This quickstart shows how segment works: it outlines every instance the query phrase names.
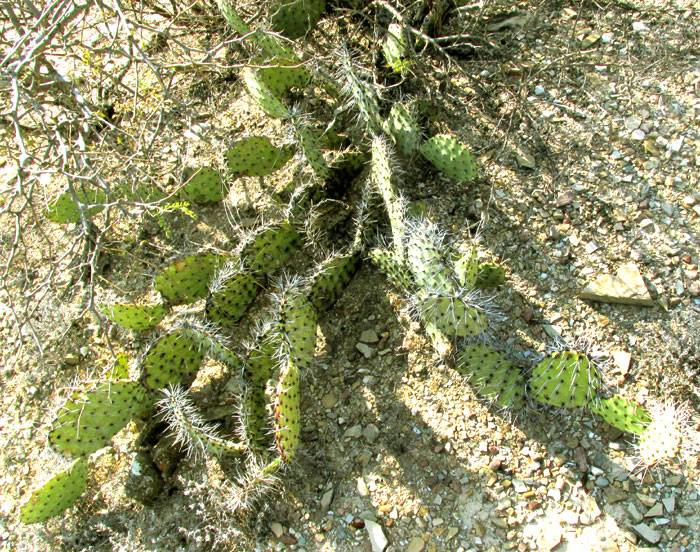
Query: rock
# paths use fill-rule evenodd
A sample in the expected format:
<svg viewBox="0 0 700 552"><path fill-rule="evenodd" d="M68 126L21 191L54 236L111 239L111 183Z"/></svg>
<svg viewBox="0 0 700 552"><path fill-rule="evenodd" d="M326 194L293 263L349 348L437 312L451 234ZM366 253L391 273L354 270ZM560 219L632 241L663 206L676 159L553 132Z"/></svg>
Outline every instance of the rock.
<svg viewBox="0 0 700 552"><path fill-rule="evenodd" d="M644 22L638 21L636 21L632 23L632 30L638 32L645 32L649 30L649 28Z"/></svg>
<svg viewBox="0 0 700 552"><path fill-rule="evenodd" d="M597 31L593 31L583 39L581 45L582 49L587 49L591 47L597 43L601 38L602 34Z"/></svg>
<svg viewBox="0 0 700 552"><path fill-rule="evenodd" d="M334 489L330 489L324 493L321 499L320 505L322 510L327 511L333 499L334 491Z"/></svg>
<svg viewBox="0 0 700 552"><path fill-rule="evenodd" d="M572 191L567 191L557 197L555 202L557 207L563 207L572 203L575 197Z"/></svg>
<svg viewBox="0 0 700 552"><path fill-rule="evenodd" d="M527 153L518 152L516 155L516 161L519 166L523 168L534 170L536 167L536 163L535 158L531 155Z"/></svg>
<svg viewBox="0 0 700 552"><path fill-rule="evenodd" d="M648 510L644 516L645 517L659 517L663 515L664 514L663 505L661 502L657 502Z"/></svg>
<svg viewBox="0 0 700 552"><path fill-rule="evenodd" d="M634 504L628 504L627 509L628 512L633 521L638 522L640 522L643 518L642 514L638 511Z"/></svg>
<svg viewBox="0 0 700 552"><path fill-rule="evenodd" d="M539 85L536 85L534 89L534 93L536 96L540 96L544 94L545 93L545 89L543 86Z"/></svg>
<svg viewBox="0 0 700 552"><path fill-rule="evenodd" d="M164 485L163 479L159 471L153 462L148 452L143 449L137 452L126 480L124 489L126 496L134 500L143 504L147 504L154 500L160 493Z"/></svg>
<svg viewBox="0 0 700 552"><path fill-rule="evenodd" d="M360 337L360 342L367 343L376 343L380 340L377 334L373 329L369 329L363 331Z"/></svg>
<svg viewBox="0 0 700 552"><path fill-rule="evenodd" d="M68 353L64 355L63 360L65 364L70 366L74 366L78 365L80 361L80 357L74 353Z"/></svg>
<svg viewBox="0 0 700 552"><path fill-rule="evenodd" d="M554 550L557 546L561 543L562 535L561 531L556 528L552 528L552 530L544 531L542 536L539 542L540 549L548 551Z"/></svg>
<svg viewBox="0 0 700 552"><path fill-rule="evenodd" d="M363 429L361 424L357 424L347 429L344 433L344 438L351 438L355 439L361 436L362 435L362 431Z"/></svg>
<svg viewBox="0 0 700 552"><path fill-rule="evenodd" d="M631 354L625 351L621 350L616 350L612 352L613 362L618 369L621 375L625 375L629 372L629 368L631 361Z"/></svg>
<svg viewBox="0 0 700 552"><path fill-rule="evenodd" d="M338 399L337 395L333 391L324 396L321 400L323 406L328 409L332 409L337 403Z"/></svg>
<svg viewBox="0 0 700 552"><path fill-rule="evenodd" d="M358 494L363 497L369 495L369 490L365 481L363 477L358 477L356 483Z"/></svg>
<svg viewBox="0 0 700 552"><path fill-rule="evenodd" d="M374 350L364 343L360 342L356 344L356 349L367 359L371 359L374 353Z"/></svg>
<svg viewBox="0 0 700 552"><path fill-rule="evenodd" d="M642 523L632 526L635 532L650 543L655 544L659 542L661 537L660 532L654 530L646 524L640 524Z"/></svg>
<svg viewBox="0 0 700 552"><path fill-rule="evenodd" d="M609 486L604 489L604 493L606 497L609 504L613 504L627 499L628 497L627 493L621 489L613 486Z"/></svg>
<svg viewBox="0 0 700 552"><path fill-rule="evenodd" d="M515 478L511 480L513 485L514 490L518 493L523 493L527 492L528 488L526 484L521 480Z"/></svg>
<svg viewBox="0 0 700 552"><path fill-rule="evenodd" d="M364 519L365 527L368 533L372 549L372 552L383 552L388 545L388 541L386 538L380 525L372 520Z"/></svg>
<svg viewBox="0 0 700 552"><path fill-rule="evenodd" d="M368 426L363 430L362 434L369 443L373 443L378 437L380 433L378 427L374 424L368 424Z"/></svg>
<svg viewBox="0 0 700 552"><path fill-rule="evenodd" d="M662 502L665 508L668 513L673 513L675 509L675 498L674 496L670 496L670 497L662 499Z"/></svg>
<svg viewBox="0 0 700 552"><path fill-rule="evenodd" d="M637 141L642 141L645 139L646 135L644 131L640 129L637 129L632 132L630 136L631 139Z"/></svg>
<svg viewBox="0 0 700 552"><path fill-rule="evenodd" d="M603 302L619 303L646 306L654 305L646 286L637 266L633 263L629 263L620 267L615 277L605 273L587 285L581 293L579 298Z"/></svg>
<svg viewBox="0 0 700 552"><path fill-rule="evenodd" d="M279 539L284 533L284 527L278 522L273 522L270 527L271 530L275 537Z"/></svg>
<svg viewBox="0 0 700 552"><path fill-rule="evenodd" d="M414 537L409 543L406 549L405 548L406 552L420 552L424 549L425 545L425 541L420 537Z"/></svg>
<svg viewBox="0 0 700 552"><path fill-rule="evenodd" d="M638 129L641 125L642 122L640 118L634 116L630 116L625 119L624 123L627 130L631 132Z"/></svg>

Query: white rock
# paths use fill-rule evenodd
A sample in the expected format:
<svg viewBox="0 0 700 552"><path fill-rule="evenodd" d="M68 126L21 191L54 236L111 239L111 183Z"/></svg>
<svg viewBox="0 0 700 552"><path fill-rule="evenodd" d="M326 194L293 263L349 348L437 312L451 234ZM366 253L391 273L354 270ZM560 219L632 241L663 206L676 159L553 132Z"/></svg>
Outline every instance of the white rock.
<svg viewBox="0 0 700 552"><path fill-rule="evenodd" d="M638 130L634 130L631 134L631 139L637 141L643 141L646 136L645 132L640 129L636 129Z"/></svg>
<svg viewBox="0 0 700 552"><path fill-rule="evenodd" d="M642 122L640 118L634 116L630 116L625 119L625 128L630 131L634 131L640 127Z"/></svg>
<svg viewBox="0 0 700 552"><path fill-rule="evenodd" d="M677 139L669 142L666 146L667 150L675 153L679 152L682 146L684 139L683 135Z"/></svg>
<svg viewBox="0 0 700 552"><path fill-rule="evenodd" d="M535 85L534 91L535 95L540 96L544 94L545 93L545 89L543 86L539 85L537 85L536 87Z"/></svg>
<svg viewBox="0 0 700 552"><path fill-rule="evenodd" d="M632 23L632 29L637 32L644 32L649 30L649 28L644 22L638 21L636 21Z"/></svg>
<svg viewBox="0 0 700 552"><path fill-rule="evenodd" d="M384 534L380 525L372 520L364 519L365 527L368 533L373 552L383 552L388 545L388 541Z"/></svg>

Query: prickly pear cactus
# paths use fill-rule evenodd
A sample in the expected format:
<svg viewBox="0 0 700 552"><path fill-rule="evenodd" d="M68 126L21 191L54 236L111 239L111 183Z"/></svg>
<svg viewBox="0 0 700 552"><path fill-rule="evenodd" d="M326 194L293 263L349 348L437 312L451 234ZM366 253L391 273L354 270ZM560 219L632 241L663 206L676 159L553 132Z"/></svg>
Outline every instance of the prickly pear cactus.
<svg viewBox="0 0 700 552"><path fill-rule="evenodd" d="M638 434L639 435L643 434L649 424L652 420L642 406L621 397L614 397L592 402L590 406L590 411L600 416L610 425L628 433Z"/></svg>
<svg viewBox="0 0 700 552"><path fill-rule="evenodd" d="M421 320L432 325L444 335L456 337L468 337L478 335L484 332L487 328L486 316L478 307L468 305L461 298L421 293L414 298L414 305Z"/></svg>
<svg viewBox="0 0 700 552"><path fill-rule="evenodd" d="M217 273L212 281L206 304L206 316L208 320L220 325L228 325L237 323L244 314L261 289L261 281L252 273L243 271L238 263L228 264Z"/></svg>
<svg viewBox="0 0 700 552"><path fill-rule="evenodd" d="M155 288L171 304L191 303L208 295L208 286L217 268L225 262L225 257L214 253L207 252L186 257L176 261L169 266L159 275L155 279Z"/></svg>
<svg viewBox="0 0 700 552"><path fill-rule="evenodd" d="M125 426L133 416L143 411L146 406L147 396L146 389L137 381L112 381L99 384L91 389L78 391L72 394L60 411L49 433L49 442L62 452L78 456L90 454L105 446L112 437Z"/></svg>
<svg viewBox="0 0 700 552"><path fill-rule="evenodd" d="M283 284L275 296L278 305L277 321L277 330L281 343L281 350L280 359L290 359L294 366L294 370L309 367L315 352L317 317L315 310L304 294L299 280L295 279Z"/></svg>
<svg viewBox="0 0 700 552"><path fill-rule="evenodd" d="M268 137L260 136L251 136L237 140L225 154L229 170L234 174L242 176L265 176L276 171L285 165L293 155L293 148L289 146L277 147L273 146Z"/></svg>
<svg viewBox="0 0 700 552"><path fill-rule="evenodd" d="M27 500L21 505L19 518L20 522L29 524L43 522L72 506L83 493L87 486L87 474L86 459L78 458L65 469L54 476L43 485L33 491Z"/></svg>
<svg viewBox="0 0 700 552"><path fill-rule="evenodd" d="M294 87L303 88L311 81L311 73L302 65L296 60L292 60L281 58L274 59L265 61L261 60L257 65L265 66L257 69L258 78L279 98Z"/></svg>
<svg viewBox="0 0 700 552"><path fill-rule="evenodd" d="M585 406L596 397L602 384L600 374L596 366L589 362L588 358L584 355L574 351L567 351L552 354L540 362L534 369L529 381L530 392L534 398L543 403L559 407L571 408Z"/></svg>
<svg viewBox="0 0 700 552"><path fill-rule="evenodd" d="M407 38L403 28L399 23L391 23L388 28L388 32L382 45L382 50L388 66L393 70L400 73L406 67L407 63L406 59L408 55Z"/></svg>
<svg viewBox="0 0 700 552"><path fill-rule="evenodd" d="M394 251L386 249L376 248L369 251L369 259L381 269L387 276L392 284L399 289L405 292L411 289L414 285L409 271L400 261L397 254Z"/></svg>
<svg viewBox="0 0 700 552"><path fill-rule="evenodd" d="M128 356L122 352L116 355L113 367L108 372L106 375L108 380L113 382L121 380L128 380L130 377L130 370Z"/></svg>
<svg viewBox="0 0 700 552"><path fill-rule="evenodd" d="M171 384L189 387L194 379L205 354L194 340L179 331L175 330L158 338L148 350L142 364L142 382L151 390L160 390Z"/></svg>
<svg viewBox="0 0 700 552"><path fill-rule="evenodd" d="M468 253L460 256L454 261L454 271L458 284L469 289L476 287L478 278L479 266L476 256L477 250L475 246L473 246Z"/></svg>
<svg viewBox="0 0 700 552"><path fill-rule="evenodd" d="M81 203L86 204L85 217L89 219L104 209L102 205L94 205L105 203L107 199L104 193L98 190L87 190L75 189L75 200L73 194L68 190L66 190L50 203L45 213L47 219L58 223L65 224L78 223L81 219L80 208L76 200Z"/></svg>
<svg viewBox="0 0 700 552"><path fill-rule="evenodd" d="M288 463L292 461L299 444L301 431L300 426L300 419L299 370L291 359L287 363L280 377L276 391L276 399L274 407L274 422L275 436L278 452L283 462Z"/></svg>
<svg viewBox="0 0 700 552"><path fill-rule="evenodd" d="M252 235L246 242L241 251L240 256L245 266L255 273L270 274L278 268L301 246L302 238L299 232L288 222L264 227Z"/></svg>
<svg viewBox="0 0 700 552"><path fill-rule="evenodd" d="M486 344L472 343L458 353L455 369L462 375L466 377L472 387L480 397L492 402L499 408L521 408L525 402L525 379L520 369L516 366L501 353Z"/></svg>
<svg viewBox="0 0 700 552"><path fill-rule="evenodd" d="M446 135L438 135L425 142L420 150L424 157L434 165L439 170L449 177L462 182L469 182L474 179L475 171L475 167L471 155L466 147L454 138Z"/></svg>
<svg viewBox="0 0 700 552"><path fill-rule="evenodd" d="M272 29L291 39L296 39L303 36L317 24L326 8L326 4L325 0L278 0L272 5L270 21Z"/></svg>
<svg viewBox="0 0 700 552"><path fill-rule="evenodd" d="M474 286L478 289L488 289L500 286L505 282L505 271L503 268L491 263L479 264L476 280Z"/></svg>
<svg viewBox="0 0 700 552"><path fill-rule="evenodd" d="M419 150L421 138L420 131L418 125L407 108L401 103L395 103L392 107L389 116L385 121L383 126L388 135L391 137L396 146L398 153L405 157L410 158Z"/></svg>
<svg viewBox="0 0 700 552"><path fill-rule="evenodd" d="M254 69L246 68L242 73L244 83L248 92L251 97L261 108L266 114L276 118L285 119L290 118L290 111L280 100L273 90L258 74Z"/></svg>
<svg viewBox="0 0 700 552"><path fill-rule="evenodd" d="M310 292L308 297L318 313L322 312L331 308L345 289L359 267L361 260L359 254L351 253L352 254L338 255L330 258L318 266L313 277Z"/></svg>
<svg viewBox="0 0 700 552"><path fill-rule="evenodd" d="M224 186L221 176L217 171L209 167L204 167L198 168L188 167L184 169L183 178L183 185L178 192L182 200L198 204L208 204L218 202L224 198L228 192L228 188Z"/></svg>
<svg viewBox="0 0 700 552"><path fill-rule="evenodd" d="M158 325L163 319L167 311L165 307L161 304L151 306L116 303L103 309L102 312L108 319L124 328L137 331L143 331L151 329Z"/></svg>

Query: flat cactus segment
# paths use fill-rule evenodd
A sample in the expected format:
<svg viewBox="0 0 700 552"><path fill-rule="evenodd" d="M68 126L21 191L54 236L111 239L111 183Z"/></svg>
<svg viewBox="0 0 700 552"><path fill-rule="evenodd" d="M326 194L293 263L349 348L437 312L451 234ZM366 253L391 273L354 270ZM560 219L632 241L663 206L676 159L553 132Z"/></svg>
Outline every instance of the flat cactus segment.
<svg viewBox="0 0 700 552"><path fill-rule="evenodd" d="M378 189L382 196L388 213L392 231L394 249L401 260L405 259L404 242L406 234L405 221L405 206L403 201L400 197L392 180L392 165L389 147L385 141L377 137L372 141L372 149L371 168L369 181Z"/></svg>
<svg viewBox="0 0 700 552"><path fill-rule="evenodd" d="M543 403L559 407L566 407L571 408L585 406L595 397L601 386L601 377L595 365L591 364L585 355L572 351L566 351L548 356L535 367L529 381L529 388L534 398Z"/></svg>
<svg viewBox="0 0 700 552"><path fill-rule="evenodd" d="M415 298L415 307L420 317L424 322L432 324L439 331L449 336L466 337L482 334L487 328L487 322L484 313L476 307L468 305L458 297L453 297L437 295L423 294Z"/></svg>
<svg viewBox="0 0 700 552"><path fill-rule="evenodd" d="M470 153L468 148L452 137L445 135L437 135L432 138L423 145L420 149L421 153L439 170L449 177L459 181L468 182L474 179L475 171L475 167Z"/></svg>
<svg viewBox="0 0 700 552"><path fill-rule="evenodd" d="M248 272L238 272L230 274L226 274L222 276L216 276L206 303L206 318L219 325L234 324L240 320L260 291L261 284L257 277Z"/></svg>
<svg viewBox="0 0 700 552"><path fill-rule="evenodd" d="M72 462L68 467L54 476L41 486L33 491L27 500L21 505L19 517L20 522L27 524L43 522L72 506L83 493L87 486L87 468L85 458L81 457Z"/></svg>
<svg viewBox="0 0 700 552"><path fill-rule="evenodd" d="M299 370L290 359L286 365L280 377L276 390L276 398L274 406L274 426L276 442L279 455L284 463L288 463L293 460L300 441L300 419Z"/></svg>
<svg viewBox="0 0 700 552"><path fill-rule="evenodd" d="M126 354L122 352L116 354L114 365L110 371L108 375L108 379L113 382L121 380L128 380L130 376L130 371L128 358Z"/></svg>
<svg viewBox="0 0 700 552"><path fill-rule="evenodd" d="M184 185L180 188L179 193L181 199L192 203L201 204L206 204L218 202L222 200L229 191L225 187L219 172L209 167L203 167L199 168L187 167L183 174Z"/></svg>
<svg viewBox="0 0 700 552"><path fill-rule="evenodd" d="M293 226L287 223L265 227L252 236L243 247L240 255L245 266L255 273L269 274L273 272L289 259L292 254L302 245L302 236Z"/></svg>
<svg viewBox="0 0 700 552"><path fill-rule="evenodd" d="M315 351L317 323L317 316L312 304L308 301L296 282L292 282L282 288L277 296L279 304L278 311L278 328L282 344L282 358L291 360L295 367L307 367L311 364Z"/></svg>
<svg viewBox="0 0 700 552"><path fill-rule="evenodd" d="M159 401L158 405L161 410L165 422L169 425L175 436L175 441L193 457L204 456L208 453L218 456L242 456L246 451L243 444L220 437L215 426L206 422L189 399L186 390L179 386L175 386L163 390L164 398Z"/></svg>
<svg viewBox="0 0 700 552"><path fill-rule="evenodd" d="M651 421L651 418L642 406L621 397L614 397L592 402L590 406L590 411L600 416L610 425L622 431L642 435Z"/></svg>
<svg viewBox="0 0 700 552"><path fill-rule="evenodd" d="M267 422L265 387L267 382L270 378L273 370L277 363L274 358L275 348L264 344L260 344L255 348L250 350L248 356L244 362L243 377L246 384L243 405L243 410L245 426L249 439L255 443L262 446L265 441L266 434L265 430Z"/></svg>
<svg viewBox="0 0 700 552"><path fill-rule="evenodd" d="M81 220L80 209L73 196L68 189L50 203L45 213L47 219L57 223L66 224L76 223ZM89 190L75 189L75 196L79 202L86 205L85 216L89 219L104 209L104 207L96 204L106 203L106 195L101 190Z"/></svg>
<svg viewBox="0 0 700 552"><path fill-rule="evenodd" d="M266 61L259 63L265 66L257 69L257 73L258 77L277 97L281 97L293 87L303 88L311 81L311 73L302 65L297 61L280 58L275 59Z"/></svg>
<svg viewBox="0 0 700 552"><path fill-rule="evenodd" d="M163 319L166 313L166 309L161 303L153 306L116 303L108 307L103 308L102 312L108 319L124 328L137 331L143 331L151 329L158 325Z"/></svg>
<svg viewBox="0 0 700 552"><path fill-rule="evenodd" d="M291 39L296 39L304 35L316 25L320 19L326 8L326 4L325 0L279 0L272 5L270 21L273 30Z"/></svg>
<svg viewBox="0 0 700 552"><path fill-rule="evenodd" d="M382 50L388 66L396 72L401 72L406 66L406 59L408 54L407 43L407 37L401 25L397 23L391 23L384 41L382 45Z"/></svg>
<svg viewBox="0 0 700 552"><path fill-rule="evenodd" d="M194 380L200 365L205 355L204 351L200 350L198 343L176 330L157 339L148 350L142 364L142 380L148 388L155 391L166 387L171 384L189 387Z"/></svg>
<svg viewBox="0 0 700 552"><path fill-rule="evenodd" d="M476 246L472 246L470 252L460 256L454 263L454 270L458 283L468 289L471 289L475 287L478 279L479 265L476 255L477 251Z"/></svg>
<svg viewBox="0 0 700 552"><path fill-rule="evenodd" d="M413 156L419 149L421 138L420 131L416 122L411 115L408 109L402 103L397 103L393 105L388 118L384 122L384 129L391 137L394 142L399 153L404 156L409 157Z"/></svg>
<svg viewBox="0 0 700 552"><path fill-rule="evenodd" d="M475 287L478 289L487 289L497 287L503 284L505 280L505 270L501 267L492 263L479 264L477 277L475 283Z"/></svg>
<svg viewBox="0 0 700 552"><path fill-rule="evenodd" d="M432 232L427 222L417 221L413 225L409 234L405 248L406 254L406 263L409 267L419 288L447 295L455 294L459 288L454 280L454 274L443 255L444 247L441 247L441 239Z"/></svg>
<svg viewBox="0 0 700 552"><path fill-rule="evenodd" d="M321 264L313 278L308 298L319 313L331 308L347 286L357 270L361 262L361 258L359 254L346 254L336 256Z"/></svg>
<svg viewBox="0 0 700 552"><path fill-rule="evenodd" d="M59 412L49 433L49 442L62 452L78 456L87 455L105 446L110 439L129 422L132 417L143 410L147 390L137 381L112 381L99 384L91 389L74 392Z"/></svg>
<svg viewBox="0 0 700 552"><path fill-rule="evenodd" d="M196 347L199 352L219 362L236 371L241 368L241 363L238 357L226 344L226 339L219 332L216 326L209 324L194 323L184 322L178 330L181 337L191 342L193 347Z"/></svg>
<svg viewBox="0 0 700 552"><path fill-rule="evenodd" d="M324 179L328 177L329 173L329 168L326 162L319 144L319 140L313 130L305 126L297 125L296 130L298 135L302 150L307 161L312 168L317 177Z"/></svg>
<svg viewBox="0 0 700 552"><path fill-rule="evenodd" d="M183 304L195 302L199 299L207 296L209 283L217 268L222 265L225 260L224 256L213 253L203 253L186 257L173 263L155 278L155 288L170 304Z"/></svg>
<svg viewBox="0 0 700 552"><path fill-rule="evenodd" d="M262 79L255 70L247 68L242 71L243 80L247 90L250 95L266 114L272 117L284 119L289 118L290 114L289 110L280 100L274 92Z"/></svg>
<svg viewBox="0 0 700 552"><path fill-rule="evenodd" d="M229 170L234 174L242 176L265 176L276 171L285 165L293 155L293 150L292 146L275 147L266 136L251 136L235 141L225 155Z"/></svg>
<svg viewBox="0 0 700 552"><path fill-rule="evenodd" d="M399 289L405 292L409 291L413 286L413 282L411 278L410 271L403 265L394 251L378 248L374 248L369 253L369 259L381 269L387 276L392 284Z"/></svg>
<svg viewBox="0 0 700 552"><path fill-rule="evenodd" d="M501 408L521 408L525 402L525 379L519 368L515 366L501 353L489 346L476 343L471 343L458 354L455 368L461 375L465 376L478 395L483 398L491 401Z"/></svg>

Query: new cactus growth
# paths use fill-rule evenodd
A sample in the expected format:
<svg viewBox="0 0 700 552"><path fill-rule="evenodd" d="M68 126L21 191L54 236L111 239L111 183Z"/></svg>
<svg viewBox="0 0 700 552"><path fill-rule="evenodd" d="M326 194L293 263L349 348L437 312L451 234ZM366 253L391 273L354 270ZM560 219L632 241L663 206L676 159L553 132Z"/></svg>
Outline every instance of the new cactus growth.
<svg viewBox="0 0 700 552"><path fill-rule="evenodd" d="M471 155L467 147L462 144L453 137L445 135L436 135L421 146L420 151L423 155L429 161L439 170L449 177L459 181L468 182L474 179L475 167Z"/></svg>
<svg viewBox="0 0 700 552"><path fill-rule="evenodd" d="M521 408L525 402L525 379L520 369L516 366L501 353L487 345L476 343L471 343L458 353L455 368L459 373L467 378L471 386L479 396L492 402L500 408Z"/></svg>
<svg viewBox="0 0 700 552"><path fill-rule="evenodd" d="M289 146L277 147L273 146L268 137L260 136L251 136L240 139L233 143L225 155L230 172L238 176L266 176L276 171L285 165L293 155L293 148Z"/></svg>
<svg viewBox="0 0 700 552"><path fill-rule="evenodd" d="M326 8L325 0L276 0L272 7L270 20L272 29L291 39L296 39L304 35L317 24Z"/></svg>
<svg viewBox="0 0 700 552"><path fill-rule="evenodd" d="M137 381L112 381L99 384L91 389L75 391L59 412L49 433L49 442L62 452L74 455L88 455L105 446L110 439L127 424L132 417L145 409L147 394L145 388Z"/></svg>
<svg viewBox="0 0 700 552"><path fill-rule="evenodd" d="M206 302L206 318L219 325L234 324L239 321L260 291L261 281L252 273L243 271L238 263L229 263L216 273L210 286L210 292Z"/></svg>
<svg viewBox="0 0 700 552"><path fill-rule="evenodd" d="M476 256L477 251L476 246L473 246L469 252L458 257L454 263L454 270L457 281L460 286L464 286L468 288L472 288L476 287L479 270L479 265Z"/></svg>
<svg viewBox="0 0 700 552"><path fill-rule="evenodd" d="M220 174L215 170L209 167L203 167L199 168L187 167L183 173L183 185L178 192L182 200L198 204L205 204L214 203L222 200L228 192L224 185Z"/></svg>
<svg viewBox="0 0 700 552"><path fill-rule="evenodd" d="M87 473L86 460L82 457L73 461L68 467L51 478L45 484L34 490L25 502L21 505L19 518L20 522L29 524L43 522L72 506L83 493L87 485Z"/></svg>
<svg viewBox="0 0 700 552"><path fill-rule="evenodd" d="M643 407L633 402L621 397L613 397L593 402L589 407L592 412L602 417L608 424L625 432L642 435L652 420Z"/></svg>
<svg viewBox="0 0 700 552"><path fill-rule="evenodd" d="M584 406L597 397L598 391L602 386L600 372L595 365L590 362L586 356L574 351L566 351L549 355L535 367L529 381L530 392L534 398L543 403L559 407L566 407L571 408Z"/></svg>
<svg viewBox="0 0 700 552"><path fill-rule="evenodd" d="M163 319L167 311L165 307L161 304L152 306L144 305L137 305L116 303L108 307L103 308L102 312L108 319L124 328L137 331L143 331L151 329L158 325Z"/></svg>
<svg viewBox="0 0 700 552"><path fill-rule="evenodd" d="M225 262L225 257L214 253L202 253L195 255L189 256L174 262L155 278L155 288L171 304L191 303L207 296L209 283L217 268Z"/></svg>
<svg viewBox="0 0 700 552"><path fill-rule="evenodd" d="M407 42L407 38L403 28L399 23L390 23L382 48L387 64L391 69L397 72L401 72L406 66L406 60L408 53Z"/></svg>
<svg viewBox="0 0 700 552"><path fill-rule="evenodd" d="M290 370L296 370L309 367L315 352L316 336L316 312L311 303L307 300L299 279L292 279L291 281L281 284L279 291L275 295L278 303L277 322L277 333L281 342L279 358L283 360L289 359L294 366Z"/></svg>
<svg viewBox="0 0 700 552"><path fill-rule="evenodd" d="M128 358L125 353L117 353L113 366L107 375L107 379L112 382L122 380L128 380L130 376L130 371Z"/></svg>
<svg viewBox="0 0 700 552"><path fill-rule="evenodd" d="M175 330L158 338L151 346L147 352L142 364L142 382L151 390L160 390L171 384L189 387L194 379L206 352L199 349L199 344L179 331Z"/></svg>

